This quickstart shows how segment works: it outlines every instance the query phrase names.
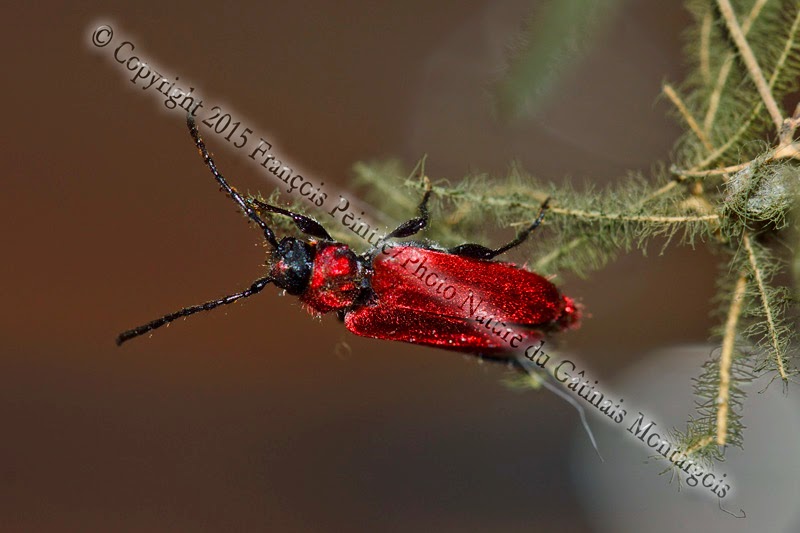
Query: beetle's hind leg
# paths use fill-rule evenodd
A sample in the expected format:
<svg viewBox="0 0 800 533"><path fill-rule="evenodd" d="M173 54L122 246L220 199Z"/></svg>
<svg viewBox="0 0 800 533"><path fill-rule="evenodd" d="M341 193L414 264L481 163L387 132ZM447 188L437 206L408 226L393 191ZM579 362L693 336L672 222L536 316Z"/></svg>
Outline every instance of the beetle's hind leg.
<svg viewBox="0 0 800 533"><path fill-rule="evenodd" d="M275 206L266 203L252 197L247 197L245 202L257 211L262 212L276 213L290 217L301 232L309 236L330 241L334 240L319 222L307 216L303 215Z"/></svg>
<svg viewBox="0 0 800 533"><path fill-rule="evenodd" d="M418 207L419 216L403 223L385 237L388 239L409 237L419 232L427 226L429 221L429 213L427 205L432 191L432 185L429 179L425 174L424 170L426 157L423 157L418 164L420 178L424 184L425 190L423 197Z"/></svg>
<svg viewBox="0 0 800 533"><path fill-rule="evenodd" d="M495 249L491 249L479 244L469 243L457 246L448 250L449 253L459 256L475 259L490 260L497 256L522 244L535 229L541 224L548 206L549 198L547 198L540 207L540 211L535 221L527 228L518 234L515 239L505 245Z"/></svg>
<svg viewBox="0 0 800 533"><path fill-rule="evenodd" d="M598 447L597 442L586 417L584 407L572 396L562 388L561 384L556 381L553 375L548 372L539 372L533 369L530 363L526 364L522 358L512 358L511 365L515 370L535 380L541 385L571 405L578 412L581 424L586 432L592 446L602 462L603 460Z"/></svg>

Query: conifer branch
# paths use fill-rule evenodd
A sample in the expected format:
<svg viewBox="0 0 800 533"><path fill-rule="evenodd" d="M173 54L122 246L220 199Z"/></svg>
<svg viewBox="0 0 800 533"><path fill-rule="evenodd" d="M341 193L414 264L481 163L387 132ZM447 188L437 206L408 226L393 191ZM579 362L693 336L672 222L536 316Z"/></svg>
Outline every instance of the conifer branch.
<svg viewBox="0 0 800 533"><path fill-rule="evenodd" d="M708 8L705 12L702 19L700 34L699 67L703 81L707 84L711 82L710 53L710 43L712 24L713 20L712 9Z"/></svg>
<svg viewBox="0 0 800 533"><path fill-rule="evenodd" d="M736 132L729 137L726 142L720 146L705 158L692 167L691 171L696 171L705 168L724 154L734 145L741 140L744 134L750 130L753 123L760 113L765 103L763 98L756 102L749 116L741 125ZM800 9L798 9L780 56L774 67L768 83L768 87L771 92L785 68L792 51L796 44L797 37L800 26ZM778 128L780 132L783 125L783 121Z"/></svg>
<svg viewBox="0 0 800 533"><path fill-rule="evenodd" d="M686 448L685 453L687 456L691 456L696 453L704 449L711 444L715 440L710 436L705 436L698 440L690 446Z"/></svg>
<svg viewBox="0 0 800 533"><path fill-rule="evenodd" d="M795 159L800 158L800 143L791 143L780 146L775 150L774 154L773 159L786 159L790 158Z"/></svg>
<svg viewBox="0 0 800 533"><path fill-rule="evenodd" d="M745 37L733 11L730 0L717 0L717 3L732 37L755 85L778 131L780 131L783 124L783 117L780 111L755 57L751 48Z"/></svg>
<svg viewBox="0 0 800 533"><path fill-rule="evenodd" d="M745 133L750 130L753 122L760 112L764 102L760 101L756 103L750 115L742 124L737 132L730 136L726 142L721 145L705 158L692 167L691 171L695 171L707 167L723 155L740 140Z"/></svg>
<svg viewBox="0 0 800 533"><path fill-rule="evenodd" d="M712 152L714 149L704 132L700 128L694 117L672 87L671 85L665 84L662 89L663 93L669 98L678 110L688 125L698 138L703 144L707 151Z"/></svg>
<svg viewBox="0 0 800 533"><path fill-rule="evenodd" d="M586 220L601 220L635 222L647 222L655 224L663 224L719 221L719 215L713 214L694 216L690 215L676 216L640 215L618 212L606 212L594 210L587 210L559 207L555 200L551 202L547 212L555 214ZM527 202L494 196L475 195L470 193L460 192L455 193L447 188L435 186L431 188L434 194L443 198L457 196L461 199L469 200L493 207L501 207L505 208L514 207L535 212L541 206L541 202L550 195L543 193L531 193L535 197L541 197L542 201L534 202ZM521 221L510 225L519 226L530 224L531 221Z"/></svg>
<svg viewBox="0 0 800 533"><path fill-rule="evenodd" d="M731 52L726 54L718 74L715 86L709 98L709 103L706 115L704 121L704 133L709 134L713 126L723 90L726 84L732 67L734 63L735 55ZM753 6L748 16L742 24L742 32L746 37L759 14L767 1L767 0L757 0ZM709 8L709 16L711 11ZM705 18L703 23L705 26Z"/></svg>
<svg viewBox="0 0 800 533"><path fill-rule="evenodd" d="M783 127L780 134L780 146L791 145L797 128L800 127L800 101L796 107L793 116L790 118L785 120ZM799 9L797 21L800 21L800 11Z"/></svg>
<svg viewBox="0 0 800 533"><path fill-rule="evenodd" d="M562 208L555 206L551 206L547 209L550 213L573 217L586 220L609 220L618 221L641 222L660 224L703 222L713 222L719 220L719 215L713 214L709 214L694 216L665 216L643 215L635 215L620 213L608 213L597 211L590 211L575 209ZM533 221L531 220L516 222L511 224L512 227L519 226L527 226Z"/></svg>
<svg viewBox="0 0 800 533"><path fill-rule="evenodd" d="M758 162L764 164L783 159L795 159L800 158L800 143L783 142L774 149L761 156L749 161L735 165L706 170L682 169L672 166L669 171L682 179L691 177L702 178L722 175L723 176L744 170L752 166ZM785 137L791 139L794 130L792 129ZM786 123L790 123L792 119L787 119Z"/></svg>
<svg viewBox="0 0 800 533"><path fill-rule="evenodd" d="M698 222L713 222L719 220L719 215L711 214L692 216L666 216L644 215L634 215L622 213L606 213L598 211L590 211L575 209L568 209L555 206L550 206L549 211L555 214L559 214L587 220L608 220L638 222L647 222L655 224L685 223ZM512 226L520 226L530 224L531 220L512 224Z"/></svg>
<svg viewBox="0 0 800 533"><path fill-rule="evenodd" d="M748 162L736 165L715 169L700 171L683 169L679 169L673 166L670 170L677 175L685 177L703 177L723 175L739 171L749 167L752 163L752 161L748 161Z"/></svg>
<svg viewBox="0 0 800 533"><path fill-rule="evenodd" d="M650 201L669 192L678 185L678 181L673 180L669 182L660 188L644 198L639 205L640 208ZM683 181L682 177L679 181Z"/></svg>
<svg viewBox="0 0 800 533"><path fill-rule="evenodd" d="M778 371L782 380L787 381L788 377L783 359L777 324L774 318L762 270L759 265L748 232L745 231L742 238L742 242L747 252L749 261L762 305L771 346L774 354Z"/></svg>
<svg viewBox="0 0 800 533"><path fill-rule="evenodd" d="M710 96L708 109L704 120L704 124L703 128L706 133L710 132L713 126L714 121L719 106L720 100L724 86L734 62L734 58L733 54L729 54L724 61L717 78L717 83L713 91Z"/></svg>
<svg viewBox="0 0 800 533"><path fill-rule="evenodd" d="M793 48L795 47L798 30L800 26L800 7L799 7L794 19L787 39L785 43L780 56L776 63L768 85L771 92L779 75L785 67ZM780 126L777 127L780 131Z"/></svg>
<svg viewBox="0 0 800 533"><path fill-rule="evenodd" d="M731 302L725 327L719 366L719 393L717 399L717 428L716 441L719 446L725 446L727 442L728 419L730 403L731 370L738 322L742 311L744 297L747 286L747 276L743 273L737 280Z"/></svg>

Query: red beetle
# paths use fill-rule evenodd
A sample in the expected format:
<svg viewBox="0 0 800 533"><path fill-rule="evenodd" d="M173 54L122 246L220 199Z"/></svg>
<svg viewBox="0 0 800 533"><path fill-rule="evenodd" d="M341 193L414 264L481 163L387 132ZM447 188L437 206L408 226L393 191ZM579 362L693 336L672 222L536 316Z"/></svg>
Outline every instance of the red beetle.
<svg viewBox="0 0 800 533"><path fill-rule="evenodd" d="M497 256L521 244L540 223L546 208L546 201L535 222L506 245L493 250L477 244L464 244L448 250L417 243L392 243L391 240L412 236L426 227L429 218L427 204L432 191L426 178L427 189L418 208L419 216L404 223L387 235L380 245L359 256L349 246L335 241L319 223L308 217L240 195L219 172L199 134L191 115L187 119L190 132L205 162L222 188L261 229L272 250L268 276L258 279L246 290L199 305L185 308L120 334L116 340L119 344L183 317L249 297L271 283L298 297L312 313L336 312L351 332L361 336L433 346L514 363L511 353L514 349L540 339L547 333L577 326L581 314L573 300L560 294L556 286L543 277L509 263L491 261ZM274 213L290 217L301 232L309 236L308 241L286 236L279 241L258 213Z"/></svg>

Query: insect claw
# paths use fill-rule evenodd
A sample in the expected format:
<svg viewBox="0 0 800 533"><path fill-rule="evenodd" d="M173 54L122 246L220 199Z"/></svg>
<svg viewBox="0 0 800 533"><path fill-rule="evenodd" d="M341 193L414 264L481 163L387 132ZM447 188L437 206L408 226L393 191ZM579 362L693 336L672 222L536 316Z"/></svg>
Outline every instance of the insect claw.
<svg viewBox="0 0 800 533"><path fill-rule="evenodd" d="M428 193L432 191L432 184L429 178L425 175L423 175L422 178L424 188L426 193Z"/></svg>

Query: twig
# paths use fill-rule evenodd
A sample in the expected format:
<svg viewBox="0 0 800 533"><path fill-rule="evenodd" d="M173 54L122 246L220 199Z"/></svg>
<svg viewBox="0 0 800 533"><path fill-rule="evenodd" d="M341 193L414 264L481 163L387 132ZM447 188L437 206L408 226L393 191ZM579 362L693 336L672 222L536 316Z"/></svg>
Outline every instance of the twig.
<svg viewBox="0 0 800 533"><path fill-rule="evenodd" d="M592 210L593 211L566 208L560 207L551 203L548 211L555 214L591 220L614 220L636 222L669 223L688 223L718 220L720 215L714 214L695 216L667 216L633 215L621 213L608 213ZM501 198L465 193L460 193L456 196L476 201L484 205L507 207L510 202ZM454 196L451 191L442 187L434 186L431 190L440 197ZM541 204L514 201L515 206L536 210L540 208ZM546 198L545 193L531 195ZM512 224L512 226L524 225L524 222Z"/></svg>
<svg viewBox="0 0 800 533"><path fill-rule="evenodd" d="M796 106L795 110L791 118L786 119L781 134L781 143L786 144L792 142L794 134L800 125L800 101ZM800 21L800 10L798 13L798 18Z"/></svg>
<svg viewBox="0 0 800 533"><path fill-rule="evenodd" d="M732 172L736 172L744 169L748 167L752 164L752 160L748 162L722 168L700 171L680 169L673 167L670 169L672 173L684 177L703 177L727 174Z"/></svg>
<svg viewBox="0 0 800 533"><path fill-rule="evenodd" d="M710 65L710 38L713 19L712 11L709 7L704 15L701 25L700 36L700 46L699 59L701 75L705 83L709 83L711 78Z"/></svg>
<svg viewBox="0 0 800 533"><path fill-rule="evenodd" d="M605 213L598 211L591 211L560 208L556 206L550 206L549 211L556 214L560 214L577 218L590 219L595 219L618 220L636 222L669 223L686 223L719 220L719 215L715 214L711 214L696 216L661 216L639 215L628 215L620 213ZM519 223L518 225L523 225L527 223Z"/></svg>
<svg viewBox="0 0 800 533"><path fill-rule="evenodd" d="M556 214L589 220L612 220L634 222L648 222L658 224L706 222L720 222L719 214L708 214L696 216L662 216L634 215L619 213L608 213L564 208L551 204L549 208L549 212ZM483 205L488 205L505 207L509 205L509 201L488 196L482 196L465 193L452 194L452 191L442 187L434 186L432 190L439 197L451 197L456 196L472 200ZM536 264L536 269L542 269L558 257L588 241L586 236L577 237L543 257ZM538 209L541 204L529 204L525 202L514 201L515 205L533 210ZM676 182L670 182L651 196L665 192L674 186ZM544 200L548 195L544 193L531 194L535 198ZM648 202L649 196L638 203L637 208ZM511 225L512 227L527 224L519 222Z"/></svg>
<svg viewBox="0 0 800 533"><path fill-rule="evenodd" d="M764 310L773 350L775 351L775 357L778 370L781 377L784 381L788 380L781 353L776 326L768 300L766 289L760 269L747 231L743 233L743 243L748 255L750 263Z"/></svg>
<svg viewBox="0 0 800 533"><path fill-rule="evenodd" d="M795 158L800 157L800 145L797 143L791 143L778 147L772 159Z"/></svg>
<svg viewBox="0 0 800 533"><path fill-rule="evenodd" d="M717 0L717 3L724 18L727 26L754 83L778 131L780 131L783 124L783 117L777 105L755 57L737 21L729 0Z"/></svg>
<svg viewBox="0 0 800 533"><path fill-rule="evenodd" d="M665 84L662 89L664 93L673 103L683 117L687 124L703 144L708 152L712 152L714 149L704 132L700 128L695 119L670 84Z"/></svg>
<svg viewBox="0 0 800 533"><path fill-rule="evenodd" d="M760 112L764 104L764 100L759 100L755 105L749 116L742 124L738 130L721 146L703 160L694 166L691 170L698 170L707 166L726 152L729 148L735 144L748 129ZM799 8L789 32L789 36L785 44L781 55L776 63L770 78L768 85L771 90L774 86L788 58L795 43L795 38L800 27L800 10ZM783 157L796 157L793 153L789 156L780 156ZM782 138L782 144L787 141Z"/></svg>
<svg viewBox="0 0 800 533"><path fill-rule="evenodd" d="M641 207L648 202L653 199L659 196L668 192L672 189L678 185L678 181L670 181L659 189L655 191L643 199L639 203L636 207ZM679 177L679 181L682 181L686 178L682 177Z"/></svg>
<svg viewBox="0 0 800 533"><path fill-rule="evenodd" d="M737 324L742 311L744 296L747 286L747 276L744 272L737 280L728 314L724 332L719 367L720 382L717 403L717 433L716 438L718 446L724 446L727 441L728 416L730 409L730 396L731 370L735 341Z"/></svg>
<svg viewBox="0 0 800 533"><path fill-rule="evenodd" d="M560 256L589 241L586 235L574 238L566 244L552 251L540 259L535 265L537 269L542 270L551 262ZM655 191L638 202L635 207L637 209L642 207L651 200L668 192L678 185L678 181L674 181L670 181L659 189ZM707 220L714 220L718 223L720 218L714 214L713 217ZM681 178L679 181L681 181L685 178Z"/></svg>
<svg viewBox="0 0 800 533"><path fill-rule="evenodd" d="M681 181L689 177L704 177L729 174L729 173L741 171L753 165L757 161L755 159L736 165L708 170L680 169L673 166L670 168L670 172L678 176ZM782 159L800 158L800 143L790 143L782 143L766 156L756 158L763 164ZM787 118L787 122L791 121Z"/></svg>
<svg viewBox="0 0 800 533"><path fill-rule="evenodd" d="M735 59L734 53L728 53L725 57L719 71L714 89L709 98L709 106L704 121L703 128L708 135L713 125L721 98L722 92L726 83ZM753 6L748 16L742 24L742 33L746 36L760 13L767 0L758 0ZM703 24L706 24L704 18Z"/></svg>
<svg viewBox="0 0 800 533"><path fill-rule="evenodd" d="M705 436L693 445L689 447L684 451L684 455L689 456L700 450L704 448L713 442L713 438L710 436Z"/></svg>

